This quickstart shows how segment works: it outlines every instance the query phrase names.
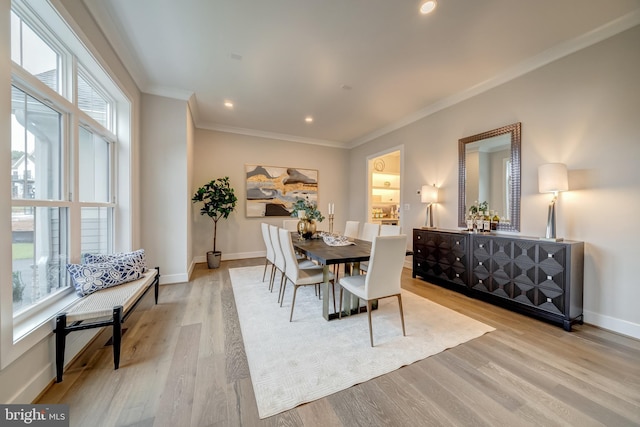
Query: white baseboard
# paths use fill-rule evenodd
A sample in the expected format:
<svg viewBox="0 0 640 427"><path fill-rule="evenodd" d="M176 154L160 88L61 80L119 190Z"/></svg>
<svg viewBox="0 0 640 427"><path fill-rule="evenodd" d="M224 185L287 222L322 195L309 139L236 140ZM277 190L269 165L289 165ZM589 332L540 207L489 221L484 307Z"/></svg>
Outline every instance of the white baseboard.
<svg viewBox="0 0 640 427"><path fill-rule="evenodd" d="M223 252L221 260L226 261L242 259L256 258L265 257L266 255L266 251L257 251L255 252L233 253L228 254ZM200 263L207 263L206 256L197 256L193 258L193 264Z"/></svg>
<svg viewBox="0 0 640 427"><path fill-rule="evenodd" d="M585 310L584 311L584 322L627 336L637 339L640 339L640 324L634 323L624 320L616 318Z"/></svg>
<svg viewBox="0 0 640 427"><path fill-rule="evenodd" d="M160 280L159 285L178 283L188 282L189 280L189 274L187 273L173 274L167 275L162 273L162 268L161 271Z"/></svg>

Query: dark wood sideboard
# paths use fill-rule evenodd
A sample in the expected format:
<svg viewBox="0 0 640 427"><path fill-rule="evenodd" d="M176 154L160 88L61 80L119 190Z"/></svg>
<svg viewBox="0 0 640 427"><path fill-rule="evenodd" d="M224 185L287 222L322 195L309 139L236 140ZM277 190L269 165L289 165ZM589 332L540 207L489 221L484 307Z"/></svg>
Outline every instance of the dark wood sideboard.
<svg viewBox="0 0 640 427"><path fill-rule="evenodd" d="M562 325L565 330L570 331L572 323L583 321L583 275L584 243L572 241L557 242L507 235L475 233L434 229L413 229L413 277L420 277L432 283L452 289L506 308Z"/></svg>

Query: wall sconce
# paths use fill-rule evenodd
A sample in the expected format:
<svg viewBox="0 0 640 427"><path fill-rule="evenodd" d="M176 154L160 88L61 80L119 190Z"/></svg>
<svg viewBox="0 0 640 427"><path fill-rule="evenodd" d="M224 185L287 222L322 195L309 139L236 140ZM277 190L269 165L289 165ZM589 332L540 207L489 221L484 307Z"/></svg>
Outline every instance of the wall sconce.
<svg viewBox="0 0 640 427"><path fill-rule="evenodd" d="M547 226L545 240L560 241L564 239L556 237L556 221L555 206L558 196L558 192L568 190L568 175L566 165L561 163L552 163L539 166L538 173L539 193L548 193L550 192L554 194L553 198L549 204Z"/></svg>
<svg viewBox="0 0 640 427"><path fill-rule="evenodd" d="M421 191L421 202L427 204L425 227L422 228L434 228L433 222L433 218L432 205L438 202L438 189L434 184L433 186L423 185Z"/></svg>

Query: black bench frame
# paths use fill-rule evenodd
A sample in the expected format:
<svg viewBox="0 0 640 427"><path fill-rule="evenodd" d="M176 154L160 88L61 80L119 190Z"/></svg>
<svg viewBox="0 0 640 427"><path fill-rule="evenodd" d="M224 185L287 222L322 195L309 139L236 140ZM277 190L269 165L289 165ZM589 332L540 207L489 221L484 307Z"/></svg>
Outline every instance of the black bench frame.
<svg viewBox="0 0 640 427"><path fill-rule="evenodd" d="M152 286L154 287L155 297L155 305L158 303L160 271L160 267L154 267L157 272L152 283L137 299L126 313L123 313L123 308L121 305L113 307L113 313L111 318L106 320L83 323L84 321L80 320L67 325L67 316L65 312L61 313L56 316L54 333L55 333L56 351L56 382L58 383L62 381L64 366L64 359L66 343L66 336L73 331L109 326L113 327L112 339L113 345L114 371L119 368L121 344L122 332L122 325L133 311Z"/></svg>

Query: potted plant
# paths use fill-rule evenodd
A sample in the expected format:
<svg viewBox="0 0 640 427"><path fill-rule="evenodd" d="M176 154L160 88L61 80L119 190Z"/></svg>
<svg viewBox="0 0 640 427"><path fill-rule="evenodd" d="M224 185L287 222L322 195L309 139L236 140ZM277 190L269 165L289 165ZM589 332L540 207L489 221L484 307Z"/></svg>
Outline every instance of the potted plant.
<svg viewBox="0 0 640 427"><path fill-rule="evenodd" d="M193 203L204 202L204 206L200 209L200 214L209 216L214 222L213 245L213 251L207 252L207 262L209 268L218 268L220 264L221 252L216 250L217 226L217 222L222 218L227 218L235 209L237 198L234 193L234 189L230 186L229 177L215 179L199 188L192 198Z"/></svg>

